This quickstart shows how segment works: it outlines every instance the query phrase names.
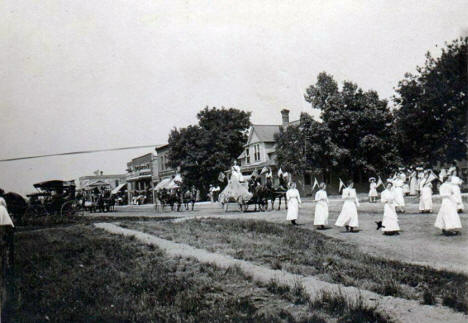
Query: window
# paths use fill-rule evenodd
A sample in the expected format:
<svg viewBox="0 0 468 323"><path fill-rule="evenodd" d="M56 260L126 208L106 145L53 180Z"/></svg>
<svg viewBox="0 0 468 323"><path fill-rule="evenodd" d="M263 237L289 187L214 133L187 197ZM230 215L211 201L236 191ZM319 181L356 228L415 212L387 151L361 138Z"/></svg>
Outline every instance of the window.
<svg viewBox="0 0 468 323"><path fill-rule="evenodd" d="M255 161L259 161L260 159L260 146L261 145L258 144L254 145L254 159Z"/></svg>
<svg viewBox="0 0 468 323"><path fill-rule="evenodd" d="M117 180L115 180L115 185L116 187L119 186L119 181Z"/></svg>
<svg viewBox="0 0 468 323"><path fill-rule="evenodd" d="M246 160L246 164L249 164L250 162L249 148L248 147L245 151Z"/></svg>

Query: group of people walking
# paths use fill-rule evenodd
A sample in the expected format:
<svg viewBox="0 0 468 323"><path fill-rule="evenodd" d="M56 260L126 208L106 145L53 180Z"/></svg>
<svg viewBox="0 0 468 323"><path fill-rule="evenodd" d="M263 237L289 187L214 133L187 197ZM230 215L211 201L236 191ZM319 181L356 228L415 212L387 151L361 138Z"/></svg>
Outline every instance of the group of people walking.
<svg viewBox="0 0 468 323"><path fill-rule="evenodd" d="M462 181L457 175L455 168L451 168L447 171L442 170L438 177L431 170L421 171L419 178L416 172L410 175L409 181L403 170L387 180L384 189L380 194L380 199L383 206L383 216L381 221L376 221L377 229L388 235L398 234L400 230L397 212L405 213L405 195L412 195L419 194L419 209L421 213L431 213L433 208L432 199L432 182L438 179L441 183L439 189L441 204L434 226L439 229L445 234L458 234L462 227L458 213L464 209L460 188ZM360 205L353 182L349 181L342 190L342 197L343 203L341 211L335 223L339 227L343 227L350 232L357 232L359 227L358 209ZM314 199L315 203L314 224L319 229L325 229L328 224L329 213L328 208L328 199L325 183L321 183ZM295 183L291 183L286 195L288 204L287 218L292 224L296 224L300 207L302 203ZM380 180L377 184L375 178L370 178L369 202L376 203L379 196L378 187L384 183ZM415 192L407 192L404 186L408 184L413 188ZM419 189L414 189L417 184Z"/></svg>

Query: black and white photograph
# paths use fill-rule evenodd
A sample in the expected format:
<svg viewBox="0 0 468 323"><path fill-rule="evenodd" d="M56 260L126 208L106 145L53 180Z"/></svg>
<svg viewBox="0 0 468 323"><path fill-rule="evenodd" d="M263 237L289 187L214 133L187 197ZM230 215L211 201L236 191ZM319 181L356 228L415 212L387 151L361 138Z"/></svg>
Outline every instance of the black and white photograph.
<svg viewBox="0 0 468 323"><path fill-rule="evenodd" d="M178 322L393 323L468 322L468 0L259 0L243 1L171 0L0 0L0 322Z"/></svg>

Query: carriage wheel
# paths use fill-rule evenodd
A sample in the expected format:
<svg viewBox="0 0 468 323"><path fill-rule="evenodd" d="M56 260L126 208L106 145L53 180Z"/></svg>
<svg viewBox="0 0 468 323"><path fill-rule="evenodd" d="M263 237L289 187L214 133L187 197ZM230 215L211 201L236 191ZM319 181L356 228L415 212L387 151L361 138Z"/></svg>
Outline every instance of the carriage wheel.
<svg viewBox="0 0 468 323"><path fill-rule="evenodd" d="M62 204L60 212L61 217L62 216L71 216L75 215L77 207L76 206L76 201L74 200L70 200L72 201L68 201L63 204Z"/></svg>

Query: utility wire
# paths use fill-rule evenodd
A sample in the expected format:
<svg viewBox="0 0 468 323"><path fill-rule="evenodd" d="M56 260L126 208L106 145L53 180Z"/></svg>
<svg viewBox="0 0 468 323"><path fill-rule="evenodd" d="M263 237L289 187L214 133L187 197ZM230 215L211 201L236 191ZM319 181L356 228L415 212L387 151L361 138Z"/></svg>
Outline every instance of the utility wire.
<svg viewBox="0 0 468 323"><path fill-rule="evenodd" d="M23 157L12 158L4 159L0 159L0 162L5 162L21 160L30 159L41 158L59 156L73 155L84 154L94 153L101 152L113 151L128 150L146 148L163 146L163 144L154 144L152 145L133 146L127 147L112 148L106 149L91 150L79 151L62 153L52 154L39 155Z"/></svg>

